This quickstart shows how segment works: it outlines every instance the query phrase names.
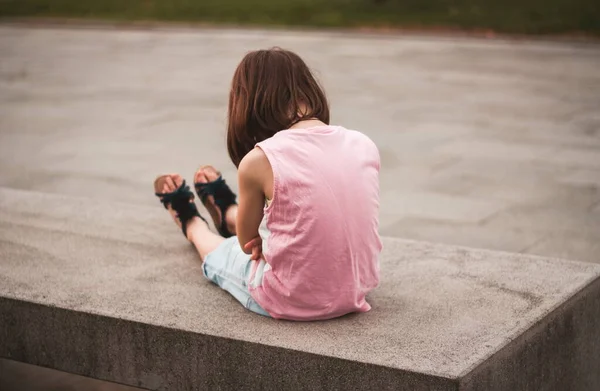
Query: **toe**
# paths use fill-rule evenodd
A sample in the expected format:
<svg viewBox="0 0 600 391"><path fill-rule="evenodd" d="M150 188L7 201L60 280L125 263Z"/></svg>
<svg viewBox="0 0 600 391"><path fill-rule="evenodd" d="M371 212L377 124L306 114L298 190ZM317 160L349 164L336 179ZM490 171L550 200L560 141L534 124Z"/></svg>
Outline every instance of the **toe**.
<svg viewBox="0 0 600 391"><path fill-rule="evenodd" d="M168 192L172 192L175 186L173 179L170 175L169 177L165 178L165 187L166 187Z"/></svg>
<svg viewBox="0 0 600 391"><path fill-rule="evenodd" d="M183 178L178 174L172 174L171 177L174 184L174 187L173 192L183 184Z"/></svg>
<svg viewBox="0 0 600 391"><path fill-rule="evenodd" d="M216 180L219 178L220 174L215 168L211 166L208 166L203 170L207 179L207 180L211 182Z"/></svg>
<svg viewBox="0 0 600 391"><path fill-rule="evenodd" d="M168 174L160 176L156 179L154 184L155 192L160 193L171 193L177 190L183 183L183 179L180 175L176 174Z"/></svg>
<svg viewBox="0 0 600 391"><path fill-rule="evenodd" d="M195 183L207 183L208 181L208 180L202 168L201 168L195 173L194 182Z"/></svg>
<svg viewBox="0 0 600 391"><path fill-rule="evenodd" d="M211 182L216 180L219 178L220 174L213 166L207 165L208 166L203 166L198 169L196 173L196 175L195 182L204 183Z"/></svg>

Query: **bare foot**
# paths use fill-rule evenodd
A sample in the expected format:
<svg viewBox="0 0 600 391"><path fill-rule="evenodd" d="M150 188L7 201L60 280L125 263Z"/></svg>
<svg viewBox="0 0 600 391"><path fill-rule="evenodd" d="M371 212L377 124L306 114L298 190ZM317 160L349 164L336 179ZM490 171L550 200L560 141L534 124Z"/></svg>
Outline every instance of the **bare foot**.
<svg viewBox="0 0 600 391"><path fill-rule="evenodd" d="M207 165L199 168L194 175L194 183L208 183L217 180L221 174L214 167ZM211 216L214 223L215 227L220 227L222 223L221 209L216 204L213 196L208 196L204 205ZM237 205L233 204L226 210L225 219L228 231L235 236L236 230Z"/></svg>
<svg viewBox="0 0 600 391"><path fill-rule="evenodd" d="M180 175L176 174L168 174L157 177L154 183L154 187L155 193L171 193L177 190L183 183L183 179ZM177 226L181 229L182 226L177 213L169 204L167 209L172 217ZM194 217L186 223L188 228L191 225L202 221L199 217ZM193 194L189 201L193 203ZM188 240L190 240L189 235L190 230L187 230L188 234Z"/></svg>

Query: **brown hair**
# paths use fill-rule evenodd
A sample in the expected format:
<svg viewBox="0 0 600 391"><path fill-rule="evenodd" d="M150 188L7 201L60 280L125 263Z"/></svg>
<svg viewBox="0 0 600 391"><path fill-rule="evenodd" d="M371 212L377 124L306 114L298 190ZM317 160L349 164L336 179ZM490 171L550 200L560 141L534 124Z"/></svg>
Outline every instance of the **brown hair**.
<svg viewBox="0 0 600 391"><path fill-rule="evenodd" d="M229 155L236 168L244 156L254 148L255 144L264 140L302 120L315 118L329 125L329 109L326 96L304 61L296 53L278 48L250 52L244 57L234 73L229 99L227 145Z"/></svg>

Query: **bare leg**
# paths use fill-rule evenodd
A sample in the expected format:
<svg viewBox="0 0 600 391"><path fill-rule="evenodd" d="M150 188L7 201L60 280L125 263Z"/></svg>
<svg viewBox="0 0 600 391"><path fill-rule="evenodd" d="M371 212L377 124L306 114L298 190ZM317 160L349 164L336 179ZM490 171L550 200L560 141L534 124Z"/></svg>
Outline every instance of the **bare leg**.
<svg viewBox="0 0 600 391"><path fill-rule="evenodd" d="M217 248L225 239L219 235L212 232L204 221L196 217L187 224L187 234L188 238L195 246L202 260L204 261L206 256Z"/></svg>
<svg viewBox="0 0 600 391"><path fill-rule="evenodd" d="M226 210L226 214L225 216L229 232L233 233L234 235L237 234L236 225L237 219L238 205L232 205Z"/></svg>

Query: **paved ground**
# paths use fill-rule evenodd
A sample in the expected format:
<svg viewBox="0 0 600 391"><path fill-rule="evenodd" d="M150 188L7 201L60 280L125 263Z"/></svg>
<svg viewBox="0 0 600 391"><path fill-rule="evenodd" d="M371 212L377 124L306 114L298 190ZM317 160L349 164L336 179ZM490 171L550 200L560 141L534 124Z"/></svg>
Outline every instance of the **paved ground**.
<svg viewBox="0 0 600 391"><path fill-rule="evenodd" d="M382 158L381 231L384 235L600 262L600 50L600 45L364 36L321 33L292 33L234 30L125 31L106 30L32 29L0 25L0 186L111 199L159 206L152 194L151 183L157 173L179 171L189 177L199 163L215 163L233 181L235 172L225 153L224 132L228 86L234 67L247 50L278 45L297 51L316 69L331 98L334 122L369 134L380 147Z"/></svg>

